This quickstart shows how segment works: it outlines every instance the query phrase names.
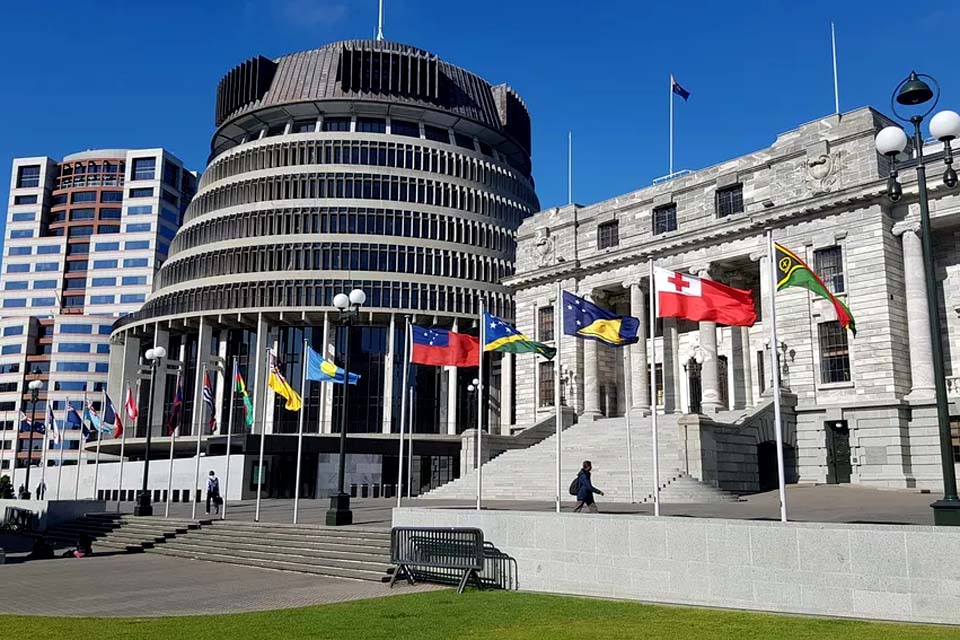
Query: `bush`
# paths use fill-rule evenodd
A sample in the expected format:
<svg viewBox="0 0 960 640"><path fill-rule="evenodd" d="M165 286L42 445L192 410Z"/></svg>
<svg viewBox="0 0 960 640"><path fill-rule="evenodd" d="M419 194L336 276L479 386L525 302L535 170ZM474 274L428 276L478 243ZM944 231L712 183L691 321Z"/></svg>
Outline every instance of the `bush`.
<svg viewBox="0 0 960 640"><path fill-rule="evenodd" d="M5 475L0 478L0 499L13 499L15 496L13 487L9 476Z"/></svg>

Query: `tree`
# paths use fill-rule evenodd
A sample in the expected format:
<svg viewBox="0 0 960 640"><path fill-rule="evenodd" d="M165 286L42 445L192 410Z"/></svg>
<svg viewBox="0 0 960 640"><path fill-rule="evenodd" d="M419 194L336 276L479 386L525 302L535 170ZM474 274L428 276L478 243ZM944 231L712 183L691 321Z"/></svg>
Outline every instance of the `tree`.
<svg viewBox="0 0 960 640"><path fill-rule="evenodd" d="M5 475L0 478L0 499L12 499L15 497L14 490L10 477L11 476Z"/></svg>

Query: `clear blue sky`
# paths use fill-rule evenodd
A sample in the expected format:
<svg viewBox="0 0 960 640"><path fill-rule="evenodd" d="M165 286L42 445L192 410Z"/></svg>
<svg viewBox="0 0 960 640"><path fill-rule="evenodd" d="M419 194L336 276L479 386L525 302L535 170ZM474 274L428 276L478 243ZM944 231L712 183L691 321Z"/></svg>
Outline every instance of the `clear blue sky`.
<svg viewBox="0 0 960 640"><path fill-rule="evenodd" d="M942 106L960 110L960 71L949 31L959 15L953 2L836 2L824 1L686 2L550 0L386 0L385 37L425 48L496 83L510 82L524 98L533 118L534 175L543 208L566 202L566 130L574 133L575 201L590 203L642 187L667 172L667 96L669 72L692 94L688 103L676 103L676 167L695 169L769 145L779 133L833 111L829 22L837 24L841 110L872 104L887 111L891 88L913 68L935 75L944 86ZM273 57L343 39L374 36L377 0L85 0L5 3L0 12L0 59L4 60L4 95L0 103L0 197L5 203L11 159L20 155L62 155L94 147L167 147L197 171L204 167L213 126L214 93L218 79L238 62L257 54Z"/></svg>

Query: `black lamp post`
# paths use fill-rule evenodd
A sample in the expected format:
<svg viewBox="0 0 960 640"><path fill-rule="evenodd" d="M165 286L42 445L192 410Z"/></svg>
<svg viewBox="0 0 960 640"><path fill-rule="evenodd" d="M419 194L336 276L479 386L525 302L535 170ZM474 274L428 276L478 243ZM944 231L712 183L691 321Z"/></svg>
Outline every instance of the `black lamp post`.
<svg viewBox="0 0 960 640"><path fill-rule="evenodd" d="M913 142L916 159L918 196L921 220L922 246L930 330L944 492L943 498L933 503L935 525L960 526L960 501L958 497L948 405L943 352L941 348L941 327L937 297L934 258L921 124L937 105L940 95L939 83L929 75L912 73L895 88L891 101L891 108L897 119L913 124ZM941 111L932 117L929 124L931 134L944 144L944 159L946 167L942 182L949 188L957 187L957 173L953 170L951 141L960 136L960 115L952 111ZM907 136L899 126L889 126L880 131L876 139L877 150L890 159L891 169L887 185L888 196L893 203L902 199L902 189L897 180L896 157L907 148ZM932 101L932 105L921 113L902 115L896 107L918 107ZM932 89L925 79L932 82L936 89Z"/></svg>
<svg viewBox="0 0 960 640"><path fill-rule="evenodd" d="M38 398L39 391L43 385L42 381L35 379L28 383L31 397L31 419L28 446L27 464L25 480L23 499L29 500L31 498L30 487L30 472L32 464L33 449L32 444L34 440L35 429L36 405ZM33 374L39 374L40 370L35 370Z"/></svg>
<svg viewBox="0 0 960 640"><path fill-rule="evenodd" d="M153 511L148 483L148 477L150 458L153 409L153 400L155 395L156 375L159 366L167 355L166 349L162 345L147 350L145 357L150 362L151 376L150 391L148 401L146 445L142 483L142 487L137 499L134 509L134 516L153 516Z"/></svg>
<svg viewBox="0 0 960 640"><path fill-rule="evenodd" d="M331 526L342 526L352 524L352 512L350 508L350 494L345 491L345 465L347 430L350 346L351 330L354 319L358 317L360 307L365 303L366 297L365 293L359 289L353 289L348 295L343 293L336 295L333 301L334 305L339 311L341 324L344 328L344 352L342 357L344 373L344 383L342 387L342 398L341 402L338 475L338 493L330 497L330 505L326 515L326 525Z"/></svg>

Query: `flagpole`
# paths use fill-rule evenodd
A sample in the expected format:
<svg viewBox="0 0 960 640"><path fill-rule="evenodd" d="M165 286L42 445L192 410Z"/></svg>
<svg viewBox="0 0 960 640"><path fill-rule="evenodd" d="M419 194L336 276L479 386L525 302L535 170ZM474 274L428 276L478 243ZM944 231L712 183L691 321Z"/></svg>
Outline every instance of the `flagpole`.
<svg viewBox="0 0 960 640"><path fill-rule="evenodd" d="M114 407L116 419L122 421L127 417L126 410L127 384L125 377L126 358L124 356L121 366L121 406L119 415ZM125 446L125 439L127 428L124 428L121 433L121 442L117 491L117 513L120 512L121 497Z"/></svg>
<svg viewBox="0 0 960 640"><path fill-rule="evenodd" d="M835 94L835 112L838 116L840 112L839 102L838 79L836 42L835 29L833 21L831 21L832 60L833 64L834 96Z"/></svg>
<svg viewBox="0 0 960 640"><path fill-rule="evenodd" d="M63 468L63 451L65 439L65 432L66 422L64 421L63 427L59 431L59 445L60 449L58 459L57 491L56 494L58 500L62 499L61 498L62 468ZM53 420L56 420L55 415Z"/></svg>
<svg viewBox="0 0 960 640"><path fill-rule="evenodd" d="M775 431L777 451L778 479L778 486L780 502L780 518L783 523L787 521L782 425L780 387L779 343L778 339L776 313L776 294L777 270L772 229L767 230L770 287L769 285L770 304L771 340L772 385L773 383Z"/></svg>
<svg viewBox="0 0 960 640"><path fill-rule="evenodd" d="M408 407L407 398L408 376L410 364L410 338L411 328L409 315L404 315L404 356L401 387L401 410L399 436L398 472L397 485L397 507L402 506L402 486L404 466L404 448L403 444L405 429L407 421L407 413Z"/></svg>
<svg viewBox="0 0 960 640"><path fill-rule="evenodd" d="M483 401L484 387L483 374L485 334L485 322L484 318L485 302L481 297L479 313L479 357L478 368L477 405L478 409L477 414L476 458L477 488L476 509L480 510L482 506L482 460L481 456L482 444L482 432L484 403Z"/></svg>
<svg viewBox="0 0 960 640"><path fill-rule="evenodd" d="M568 132L568 205L573 203L573 180L572 175L573 167L572 144L572 130Z"/></svg>
<svg viewBox="0 0 960 640"><path fill-rule="evenodd" d="M85 440L84 433L84 422L81 413L81 436L79 440L77 470L75 477L75 495L74 500L79 500L80 472L82 468L82 464ZM83 393L83 402L85 407L86 392ZM69 399L68 400L68 413L71 407Z"/></svg>
<svg viewBox="0 0 960 640"><path fill-rule="evenodd" d="M304 424L304 416L306 409L303 405L300 410L298 430L297 451L297 460L295 476L295 486L293 512L293 524L298 524L298 511L301 473L301 464ZM307 398L306 390L307 388L307 351L310 347L308 340L305 338L303 342L301 386L301 398ZM344 385L349 383L348 374L345 370L345 376Z"/></svg>
<svg viewBox="0 0 960 640"><path fill-rule="evenodd" d="M93 490L93 499L97 500L99 473L100 450L104 424L103 419L106 413L105 409L106 405L106 399L105 386L102 395L100 424L97 428L97 444L95 458L95 474Z"/></svg>
<svg viewBox="0 0 960 640"><path fill-rule="evenodd" d="M227 492L230 475L231 447L231 443L235 410L235 395L237 383L238 371L238 356L234 355L232 358L232 368L233 372L231 381L228 418L226 452L227 457L225 475L223 485L221 512L220 511L221 519L225 519L227 504Z"/></svg>
<svg viewBox="0 0 960 640"><path fill-rule="evenodd" d="M265 450L265 435L266 413L265 406L262 415L265 417L261 420L260 447L259 452L257 474L257 490L255 514L255 522L259 522L260 518L261 496L262 496L264 475L263 470L263 466ZM264 384L262 397L265 404L269 390L268 386L271 364L271 348L267 347L264 352L265 354L264 373L263 382Z"/></svg>
<svg viewBox="0 0 960 640"><path fill-rule="evenodd" d="M6 441L9 422L9 411L4 411L3 438L0 442L0 474L2 474L2 465L4 457L5 443ZM14 484L13 474L15 470L15 449L18 442L19 426L13 432L15 437L12 442L11 449L13 454L12 459L12 463L10 469L10 477L11 485ZM14 491L16 490L14 486Z"/></svg>
<svg viewBox="0 0 960 640"><path fill-rule="evenodd" d="M407 440L407 476L406 497L411 499L412 485L413 448L414 437L413 439L414 427L415 409L414 400L415 396L413 384L409 390L409 409L410 415L409 420Z"/></svg>
<svg viewBox="0 0 960 640"><path fill-rule="evenodd" d="M165 498L165 509L164 518L168 518L172 491L172 472L174 457L174 451L176 436L182 422L182 417L178 421L177 427L170 432L170 445L169 450L168 473L167 490ZM183 412L182 403L179 411ZM179 377L177 384L180 384Z"/></svg>
<svg viewBox="0 0 960 640"><path fill-rule="evenodd" d="M650 382L652 445L654 480L654 516L660 516L659 457L658 428L657 399L656 352L655 335L655 330L657 314L657 297L655 279L655 267L653 257L648 260L649 267L650 313L649 329L650 333Z"/></svg>
<svg viewBox="0 0 960 640"><path fill-rule="evenodd" d="M202 399L203 390L206 386L207 362L201 363L200 380L200 398L196 398L196 384L195 389L194 407L198 402L201 404L199 411L194 410L198 415L198 419L196 436L195 467L195 476L193 488L190 498L192 505L192 512L191 519L196 520L197 500L196 492L200 487L200 463L201 443L203 427L205 409L202 405L206 403Z"/></svg>
<svg viewBox="0 0 960 640"><path fill-rule="evenodd" d="M558 281L556 287L554 334L556 349L554 368L554 378L555 382L554 395L554 403L556 411L555 420L556 455L556 500L555 509L556 513L560 513L561 509L562 483L562 445L561 441L563 425L562 405L561 354L561 342L563 322L562 284Z"/></svg>
<svg viewBox="0 0 960 640"><path fill-rule="evenodd" d="M46 417L50 414L50 410L48 407L44 419L44 427L43 448L41 456L41 485L44 489L44 498L46 495L45 474L46 470L47 452L49 445L49 439L48 435L49 427L46 423ZM49 403L53 401L48 397L47 402Z"/></svg>
<svg viewBox="0 0 960 640"><path fill-rule="evenodd" d="M668 176L672 176L674 163L674 106L673 91L674 79L671 73L668 93L669 99L669 171Z"/></svg>

